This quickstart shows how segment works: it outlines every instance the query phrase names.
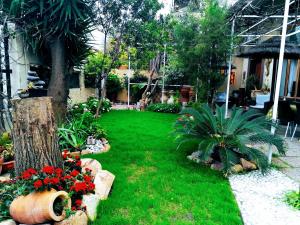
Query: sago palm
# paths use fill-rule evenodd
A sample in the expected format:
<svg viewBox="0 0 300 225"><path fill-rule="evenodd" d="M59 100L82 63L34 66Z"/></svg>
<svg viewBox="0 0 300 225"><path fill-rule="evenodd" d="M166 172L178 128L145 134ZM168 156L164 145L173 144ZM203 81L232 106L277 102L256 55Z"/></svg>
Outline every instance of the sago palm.
<svg viewBox="0 0 300 225"><path fill-rule="evenodd" d="M201 153L201 159L206 160L211 157L222 162L225 173L229 173L232 166L240 162L240 158L245 158L254 162L264 174L268 167L268 161L266 156L255 144L269 144L275 146L280 154L285 154L285 148L283 139L277 135L272 135L269 130L271 122L266 120L264 115L254 110L248 110L246 113L243 109L233 108L230 118L225 118L225 107L217 107L215 116L210 106L204 105L196 109L190 108L185 109L181 112L182 116L177 121L175 125L176 134L180 144L193 140L198 142L198 149Z"/></svg>

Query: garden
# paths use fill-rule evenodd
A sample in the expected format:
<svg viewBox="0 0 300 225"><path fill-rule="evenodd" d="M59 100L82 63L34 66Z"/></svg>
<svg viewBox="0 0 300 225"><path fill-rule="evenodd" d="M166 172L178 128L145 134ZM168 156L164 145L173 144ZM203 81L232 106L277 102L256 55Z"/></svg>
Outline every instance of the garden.
<svg viewBox="0 0 300 225"><path fill-rule="evenodd" d="M282 127L279 121L271 118L274 107L267 111L249 106L248 102L253 102L253 90L260 82L256 75L248 75L243 98L235 96L235 75L231 73L233 46L242 41L230 34L230 25L233 8L219 0L173 1L143 0L51 0L9 0L1 2L0 23L5 68L0 75L0 187L0 225L34 224L69 225L116 224L170 224L237 225L298 224L300 217L299 183L282 173L276 161L290 150L287 140L279 131ZM95 32L100 32L101 40L93 43ZM285 136L289 131L290 122L296 134L297 125L289 121ZM23 61L13 64L14 53ZM0 43L0 58L2 63L2 44Z"/></svg>

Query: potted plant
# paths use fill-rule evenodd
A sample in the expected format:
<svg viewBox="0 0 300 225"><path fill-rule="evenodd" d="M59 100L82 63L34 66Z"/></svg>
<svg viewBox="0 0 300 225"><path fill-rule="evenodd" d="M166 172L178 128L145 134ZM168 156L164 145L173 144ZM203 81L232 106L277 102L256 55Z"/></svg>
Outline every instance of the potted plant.
<svg viewBox="0 0 300 225"><path fill-rule="evenodd" d="M14 200L8 199L9 212L12 218L19 223L30 224L37 224L54 221L60 221L64 219L69 212L79 210L85 210L85 208L82 204L83 195L94 193L95 188L94 179L89 168L82 170L81 161L79 157L72 157L64 153L63 155L64 161L64 169L51 166L45 166L40 170L30 168L26 170L18 177L12 179L12 182L7 183L5 187L7 189L12 189L16 194L12 195L16 198ZM3 206L0 200L0 209Z"/></svg>
<svg viewBox="0 0 300 225"><path fill-rule="evenodd" d="M14 168L14 154L12 141L9 133L8 132L4 132L1 137L0 140L0 167L2 168L2 172L6 172ZM0 173L1 175L1 170Z"/></svg>
<svg viewBox="0 0 300 225"><path fill-rule="evenodd" d="M2 171L2 167L4 162L4 158L0 153L0 175Z"/></svg>
<svg viewBox="0 0 300 225"><path fill-rule="evenodd" d="M8 144L5 146L5 150L3 150L2 154L4 162L3 161L2 168L2 172L7 172L13 169L14 169L15 162L14 159L14 153L13 146L12 144Z"/></svg>

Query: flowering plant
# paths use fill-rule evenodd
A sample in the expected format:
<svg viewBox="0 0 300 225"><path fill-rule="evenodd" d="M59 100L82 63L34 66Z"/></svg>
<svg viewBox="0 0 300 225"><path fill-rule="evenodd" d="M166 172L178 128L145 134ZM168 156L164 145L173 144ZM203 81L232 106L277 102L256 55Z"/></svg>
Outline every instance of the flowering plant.
<svg viewBox="0 0 300 225"><path fill-rule="evenodd" d="M93 193L95 188L95 184L93 182L94 178L91 174L91 170L89 168L82 172L80 156L73 158L69 156L67 152L63 152L63 158L65 159L64 164L64 169L51 166L47 166L43 167L40 171L30 168L24 171L21 176L16 179L16 181L22 189L23 194L27 194L34 191L43 191L53 189L60 191L61 190L68 192L72 200L72 210L81 209L81 202L83 194Z"/></svg>

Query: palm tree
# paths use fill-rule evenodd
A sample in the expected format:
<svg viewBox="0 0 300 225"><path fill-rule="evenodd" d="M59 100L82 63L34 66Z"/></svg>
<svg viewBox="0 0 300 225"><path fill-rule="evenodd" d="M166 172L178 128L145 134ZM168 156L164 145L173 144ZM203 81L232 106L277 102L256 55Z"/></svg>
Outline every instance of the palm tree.
<svg viewBox="0 0 300 225"><path fill-rule="evenodd" d="M271 134L268 128L272 125L271 122L266 120L264 115L254 110L249 110L245 112L241 109L233 107L231 117L225 119L225 107L217 107L215 116L212 110L208 105L203 105L196 109L190 108L185 109L181 112L182 116L176 121L175 128L180 145L187 141L196 140L198 143L198 148L201 153L201 159L206 160L210 157L223 163L225 173L229 173L232 166L240 162L240 158L244 158L255 162L262 172L265 172L269 166L267 158L265 154L253 144L268 144L276 146L279 153L284 155L285 151L285 147L283 139L280 136Z"/></svg>
<svg viewBox="0 0 300 225"><path fill-rule="evenodd" d="M67 71L71 69L78 61L79 58L87 53L88 49L87 43L88 39L87 35L90 33L93 22L93 0L12 0L10 5L11 9L11 20L15 22L17 27L22 33L27 43L38 53L46 56L48 52L51 56L51 77L48 91L48 95L53 97L54 108L56 116L62 118L66 111L68 92L68 88L66 76Z"/></svg>

